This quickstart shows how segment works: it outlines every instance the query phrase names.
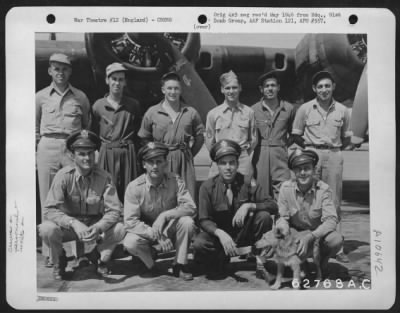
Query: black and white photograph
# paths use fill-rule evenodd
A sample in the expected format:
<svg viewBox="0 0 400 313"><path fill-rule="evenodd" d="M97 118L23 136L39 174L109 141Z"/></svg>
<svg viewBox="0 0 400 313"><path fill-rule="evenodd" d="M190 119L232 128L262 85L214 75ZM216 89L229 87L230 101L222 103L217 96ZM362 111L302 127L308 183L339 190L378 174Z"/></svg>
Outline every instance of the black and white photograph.
<svg viewBox="0 0 400 313"><path fill-rule="evenodd" d="M263 8L229 8L198 10L201 14L167 11L154 17L143 8L143 14L131 15L120 10L110 12L98 9L96 15L86 8L84 14L68 11L57 26L58 15L35 14L47 20L45 27L39 24L26 30L30 70L24 86L11 79L6 89L23 95L23 106L9 110L13 97L7 97L7 111L12 120L17 113L25 115L27 128L8 127L8 135L27 136L32 142L27 149L14 143L6 152L22 149L26 168L23 187L30 192L24 196L16 192L13 179L7 186L7 271L14 273L24 257L30 260L29 269L29 283L24 287L31 297L22 308L97 308L124 300L119 308L281 308L310 307L301 300L323 296L329 303L324 308L348 308L356 298L381 297L383 279L394 266L394 254L387 242L394 242L394 196L385 197L379 185L391 182L390 164L394 164L394 149L386 154L379 150L384 135L394 141L394 121L388 119L379 131L376 122L394 114L394 91L387 86L383 102L375 103L384 92L371 91L371 86L383 85L377 75L389 68L394 49L387 54L376 48L388 42L388 38L379 38L365 20L367 12L357 12L355 23L350 9L288 11ZM264 295L278 299L293 296L293 303L267 305L250 301ZM17 282L8 275L7 290L10 299L15 299ZM195 16L195 21L181 28L176 20L187 13ZM389 13L377 10L370 23L376 23ZM11 46L8 63L11 67L18 57L12 54ZM20 11L9 24L9 29L15 29ZM81 299L90 295L92 306ZM382 303L390 304L392 291ZM347 295L341 303L333 301Z"/></svg>

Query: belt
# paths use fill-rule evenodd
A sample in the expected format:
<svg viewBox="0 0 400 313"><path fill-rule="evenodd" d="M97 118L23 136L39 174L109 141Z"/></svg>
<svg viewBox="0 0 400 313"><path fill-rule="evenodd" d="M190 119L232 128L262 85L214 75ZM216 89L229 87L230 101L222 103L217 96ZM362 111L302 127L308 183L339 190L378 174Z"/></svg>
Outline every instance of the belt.
<svg viewBox="0 0 400 313"><path fill-rule="evenodd" d="M311 147L316 149L331 150L337 150L341 148L337 147L333 147L328 145L306 145L307 147Z"/></svg>
<svg viewBox="0 0 400 313"><path fill-rule="evenodd" d="M129 140L124 140L126 141L119 141L109 142L103 141L102 143L107 149L118 148L122 148L126 147L131 144L133 144L133 141Z"/></svg>
<svg viewBox="0 0 400 313"><path fill-rule="evenodd" d="M182 150L182 151L188 149L189 147L189 145L187 143L183 142L184 143L172 144L166 144L167 148L168 146L169 151Z"/></svg>
<svg viewBox="0 0 400 313"><path fill-rule="evenodd" d="M286 147L286 144L281 143L277 143L271 142L267 139L263 139L260 141L260 145L263 146L280 147Z"/></svg>
<svg viewBox="0 0 400 313"><path fill-rule="evenodd" d="M69 136L68 134L60 133L50 133L48 134L43 134L42 137L50 138L61 139L65 139Z"/></svg>

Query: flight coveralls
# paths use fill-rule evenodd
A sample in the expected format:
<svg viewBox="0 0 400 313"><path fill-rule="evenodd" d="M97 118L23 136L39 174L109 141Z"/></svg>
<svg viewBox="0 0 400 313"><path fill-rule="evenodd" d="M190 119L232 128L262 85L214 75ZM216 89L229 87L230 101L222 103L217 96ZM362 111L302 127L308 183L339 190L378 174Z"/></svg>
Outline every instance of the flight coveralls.
<svg viewBox="0 0 400 313"><path fill-rule="evenodd" d="M93 117L92 130L102 139L102 144L99 153L98 166L111 174L117 189L119 199L123 201L126 188L128 184L136 178L141 170L138 165L136 154L139 144L139 139L137 135L140 125L140 105L135 99L123 96L117 109L114 109L108 102L106 97L101 99L97 100L93 106Z"/></svg>
<svg viewBox="0 0 400 313"><path fill-rule="evenodd" d="M169 152L167 159L169 163L169 170L173 173L178 174L185 182L187 188L194 200L196 196L196 179L193 158L200 150L204 141L203 132L204 134L204 127L199 114L194 108L186 105L181 105L180 113L174 122L163 107L162 102L148 109L143 118L141 127L138 135L146 142L152 141L161 142L168 146Z"/></svg>
<svg viewBox="0 0 400 313"><path fill-rule="evenodd" d="M290 134L295 114L295 110L292 104L280 99L279 105L275 112L271 112L262 99L251 107L255 113L256 126L258 134L258 142L254 152L252 161L254 170L254 175L257 181L270 196L272 196L277 201L280 187L283 181L290 179L290 172L288 165L287 138Z"/></svg>

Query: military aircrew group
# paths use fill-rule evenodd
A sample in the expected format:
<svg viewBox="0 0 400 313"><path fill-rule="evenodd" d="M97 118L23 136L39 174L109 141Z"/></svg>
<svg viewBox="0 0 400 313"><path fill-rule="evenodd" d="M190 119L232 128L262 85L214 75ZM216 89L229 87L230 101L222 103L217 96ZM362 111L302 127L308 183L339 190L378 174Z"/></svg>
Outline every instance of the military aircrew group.
<svg viewBox="0 0 400 313"><path fill-rule="evenodd" d="M304 104L296 111L293 105L280 98L280 75L275 70L262 75L258 81L261 99L250 108L239 101L241 87L238 77L231 71L220 76L220 81L224 102L208 112L205 128L198 112L181 99L181 78L172 71L161 78L162 101L143 113L138 101L124 95L127 69L121 64L113 63L106 67L106 82L110 91L91 107L85 94L69 83L72 70L70 57L57 52L50 57L48 72L52 79L51 85L36 93L36 119L37 165L42 213L42 222L38 227L47 267L53 267L53 279L62 280L67 263L63 242L74 240L80 244L96 247L86 255L100 275L107 275L113 251L118 244L122 244L126 252L140 259L148 275L153 276L160 273L155 260L157 251L167 252L176 249L171 273L184 280L193 280L193 272L201 268L211 277L225 273L231 257L239 255L239 248L251 245L273 226L272 214L299 230L309 230L309 235L299 242L298 253L305 254L315 240L319 240L325 257L335 257L342 262L349 262L342 250L343 238L339 229L343 163L341 151L350 142L349 115L347 109L332 97L336 82L329 72L322 71L314 75L312 85L316 98ZM197 196L193 158L205 143L212 161L208 179L201 186ZM190 246L193 252L193 262L187 262Z"/></svg>

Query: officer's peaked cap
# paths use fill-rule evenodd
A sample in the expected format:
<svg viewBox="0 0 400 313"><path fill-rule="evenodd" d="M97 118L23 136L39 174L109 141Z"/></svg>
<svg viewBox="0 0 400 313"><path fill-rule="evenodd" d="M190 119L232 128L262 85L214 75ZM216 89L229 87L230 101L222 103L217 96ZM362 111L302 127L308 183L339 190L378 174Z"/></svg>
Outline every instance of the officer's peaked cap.
<svg viewBox="0 0 400 313"><path fill-rule="evenodd" d="M101 142L100 138L94 133L90 131L86 130L82 130L72 133L66 140L66 145L68 149L69 150L73 152L73 151L78 149L97 150L100 148Z"/></svg>
<svg viewBox="0 0 400 313"><path fill-rule="evenodd" d="M318 162L319 158L317 153L315 151L311 150L306 150L298 148L291 154L288 160L288 166L291 170L303 164L312 163L314 167Z"/></svg>
<svg viewBox="0 0 400 313"><path fill-rule="evenodd" d="M138 153L138 156L139 160L144 160L144 161L160 156L166 156L169 152L169 151L168 147L164 144L160 142L149 142L141 148Z"/></svg>
<svg viewBox="0 0 400 313"><path fill-rule="evenodd" d="M225 139L219 141L213 145L210 151L210 155L211 159L215 162L217 161L224 156L229 155L233 155L237 157L241 154L241 149L240 145L236 142L231 140Z"/></svg>

